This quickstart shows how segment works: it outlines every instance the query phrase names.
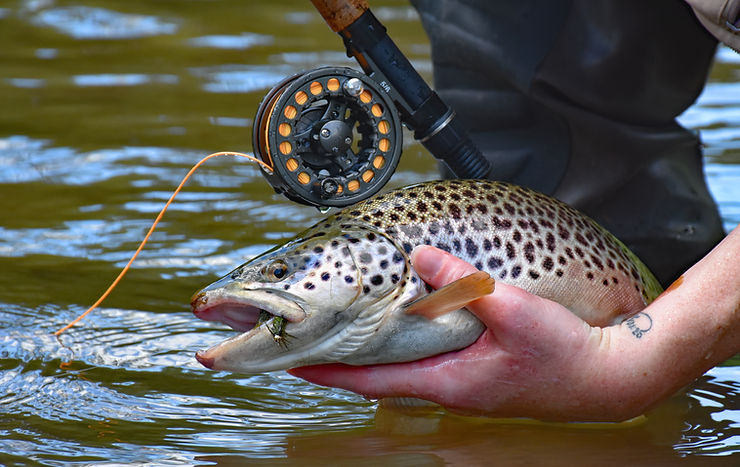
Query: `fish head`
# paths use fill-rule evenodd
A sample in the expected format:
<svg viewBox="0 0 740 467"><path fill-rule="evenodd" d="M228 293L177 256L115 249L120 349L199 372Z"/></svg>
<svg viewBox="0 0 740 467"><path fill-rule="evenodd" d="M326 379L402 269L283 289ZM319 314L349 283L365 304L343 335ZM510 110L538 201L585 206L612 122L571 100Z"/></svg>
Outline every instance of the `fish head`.
<svg viewBox="0 0 740 467"><path fill-rule="evenodd" d="M414 299L405 290L410 288L412 270L407 255L386 235L363 226L345 226L332 230L324 230L300 237L251 260L194 294L191 304L194 314L201 319L222 322L237 330L239 334L195 355L205 367L249 374L286 369L304 365L334 361L363 343L359 334L372 332L390 303Z"/></svg>

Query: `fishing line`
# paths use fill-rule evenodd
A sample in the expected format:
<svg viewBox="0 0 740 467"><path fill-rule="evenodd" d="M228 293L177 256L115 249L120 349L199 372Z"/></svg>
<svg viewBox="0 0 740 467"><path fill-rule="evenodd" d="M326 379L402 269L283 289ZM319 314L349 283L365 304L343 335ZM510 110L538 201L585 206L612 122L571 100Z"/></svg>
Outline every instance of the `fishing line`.
<svg viewBox="0 0 740 467"><path fill-rule="evenodd" d="M154 221L149 230L131 258L105 292L99 297L97 301L84 312L59 330L55 331L53 335L58 336L68 329L72 327L100 305L108 296L117 285L129 269L131 265L143 248L175 197L181 190L186 182L199 167L208 160L220 156L228 155L246 158L261 165L272 174L273 169L266 163L252 156L243 153L227 151L222 151L207 155L195 164L184 177L172 194Z"/></svg>

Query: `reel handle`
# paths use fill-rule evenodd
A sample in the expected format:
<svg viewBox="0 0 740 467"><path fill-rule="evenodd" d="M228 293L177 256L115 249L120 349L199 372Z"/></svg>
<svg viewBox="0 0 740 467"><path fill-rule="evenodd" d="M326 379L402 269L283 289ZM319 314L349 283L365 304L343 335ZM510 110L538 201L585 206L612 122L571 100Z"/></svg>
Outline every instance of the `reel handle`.
<svg viewBox="0 0 740 467"><path fill-rule="evenodd" d="M414 138L420 141L434 157L443 161L458 178L485 178L491 170L491 165L472 141L463 126L455 118L455 114L427 84L387 34L386 29L372 13L365 0L311 0L314 5L332 29L342 37L349 56L354 56L366 74L378 83L390 96L398 108L404 122L414 133Z"/></svg>

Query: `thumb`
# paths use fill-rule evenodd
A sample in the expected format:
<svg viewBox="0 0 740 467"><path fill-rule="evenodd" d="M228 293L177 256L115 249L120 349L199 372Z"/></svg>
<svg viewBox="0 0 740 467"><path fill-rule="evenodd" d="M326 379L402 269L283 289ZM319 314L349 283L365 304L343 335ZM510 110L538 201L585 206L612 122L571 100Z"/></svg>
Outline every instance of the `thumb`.
<svg viewBox="0 0 740 467"><path fill-rule="evenodd" d="M471 274L477 271L475 267L447 252L431 246L422 245L415 248L411 254L411 261L414 269L424 281L436 289L440 288L460 278Z"/></svg>
<svg viewBox="0 0 740 467"><path fill-rule="evenodd" d="M468 304L466 308L475 315L490 329L496 334L500 344L512 344L521 339L530 340L539 336L547 329L559 328L565 326L576 326L581 320L560 304L532 294L517 287L497 282L495 292ZM422 279L436 289L477 271L475 267L449 253L431 246L423 245L412 250L411 259L412 265Z"/></svg>

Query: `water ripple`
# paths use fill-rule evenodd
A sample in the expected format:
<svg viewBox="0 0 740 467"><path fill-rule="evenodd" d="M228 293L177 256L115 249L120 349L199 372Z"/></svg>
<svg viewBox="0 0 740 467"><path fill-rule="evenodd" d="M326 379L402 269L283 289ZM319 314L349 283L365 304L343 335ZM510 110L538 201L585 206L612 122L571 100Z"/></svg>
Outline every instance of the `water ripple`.
<svg viewBox="0 0 740 467"><path fill-rule="evenodd" d="M38 26L49 27L53 28L76 39L127 39L168 34L174 34L178 28L175 23L163 21L157 17L138 14L126 14L107 9L83 6L71 6L42 10L33 17L32 22Z"/></svg>

